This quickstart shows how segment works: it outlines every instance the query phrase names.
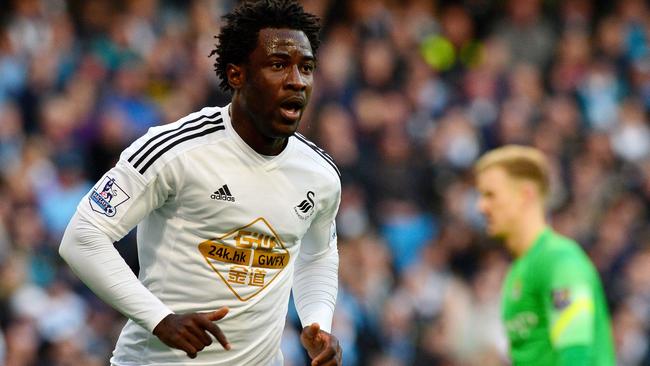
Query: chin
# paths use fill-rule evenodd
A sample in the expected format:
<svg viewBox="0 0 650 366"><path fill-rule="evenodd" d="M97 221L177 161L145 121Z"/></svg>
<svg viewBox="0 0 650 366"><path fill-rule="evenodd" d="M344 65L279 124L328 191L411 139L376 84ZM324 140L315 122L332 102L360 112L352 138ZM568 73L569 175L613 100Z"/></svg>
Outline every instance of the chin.
<svg viewBox="0 0 650 366"><path fill-rule="evenodd" d="M279 138L284 138L292 136L297 130L299 125L299 121L294 122L292 121L284 121L280 123L273 128L271 132L274 137Z"/></svg>
<svg viewBox="0 0 650 366"><path fill-rule="evenodd" d="M273 129L267 136L275 139L280 138L287 138L294 135L297 129L296 128L292 128L290 129Z"/></svg>
<svg viewBox="0 0 650 366"><path fill-rule="evenodd" d="M490 237L498 239L501 239L505 237L505 233L495 228L489 227L488 228L487 232Z"/></svg>

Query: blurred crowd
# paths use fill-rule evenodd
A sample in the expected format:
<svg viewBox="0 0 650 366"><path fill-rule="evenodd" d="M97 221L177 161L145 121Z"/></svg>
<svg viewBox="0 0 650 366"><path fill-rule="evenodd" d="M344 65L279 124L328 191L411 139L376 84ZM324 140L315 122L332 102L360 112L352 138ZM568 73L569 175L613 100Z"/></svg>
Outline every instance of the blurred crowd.
<svg viewBox="0 0 650 366"><path fill-rule="evenodd" d="M507 344L499 319L500 285L511 259L498 243L485 237L471 174L472 164L484 150L510 143L537 146L549 156L554 174L548 214L555 229L577 240L590 255L602 277L610 304L619 365L650 365L650 120L650 9L644 0L463 0L303 0L304 7L322 17L323 29L314 93L300 130L329 152L343 173L343 191L339 215L340 285L333 330L343 344L346 366L445 365L507 365ZM0 3L0 365L105 365L125 319L98 299L67 268L57 254L60 238L81 197L115 163L122 149L152 126L171 122L206 105L226 105L230 97L219 90L210 54L223 15L238 2L233 0L13 0ZM289 314L282 346L287 365L305 365L305 355L298 341L299 323L294 309ZM135 271L139 270L133 233L115 245Z"/></svg>

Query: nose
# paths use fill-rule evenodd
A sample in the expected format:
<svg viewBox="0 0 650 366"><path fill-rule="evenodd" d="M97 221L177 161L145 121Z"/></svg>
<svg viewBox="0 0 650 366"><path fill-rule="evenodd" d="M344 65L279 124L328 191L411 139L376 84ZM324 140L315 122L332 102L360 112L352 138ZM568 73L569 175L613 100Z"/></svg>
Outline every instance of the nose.
<svg viewBox="0 0 650 366"><path fill-rule="evenodd" d="M302 74L299 69L298 65L294 65L290 67L287 75L285 79L285 86L290 89L297 91L303 91L307 88L309 81L309 76Z"/></svg>

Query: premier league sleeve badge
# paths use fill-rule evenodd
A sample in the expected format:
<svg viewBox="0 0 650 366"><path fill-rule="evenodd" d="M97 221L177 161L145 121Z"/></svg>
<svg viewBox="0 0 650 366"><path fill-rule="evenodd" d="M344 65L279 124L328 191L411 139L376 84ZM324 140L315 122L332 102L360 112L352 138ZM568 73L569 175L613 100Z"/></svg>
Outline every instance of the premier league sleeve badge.
<svg viewBox="0 0 650 366"><path fill-rule="evenodd" d="M116 179L106 175L92 190L89 196L89 201L91 209L94 211L107 216L112 217L116 215L118 206L128 200L131 197L116 183Z"/></svg>

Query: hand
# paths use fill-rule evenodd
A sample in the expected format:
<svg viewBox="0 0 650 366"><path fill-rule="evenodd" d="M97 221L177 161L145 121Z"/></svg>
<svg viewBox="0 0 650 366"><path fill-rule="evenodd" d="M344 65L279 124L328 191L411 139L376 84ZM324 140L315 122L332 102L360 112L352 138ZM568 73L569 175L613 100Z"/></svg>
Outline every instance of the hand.
<svg viewBox="0 0 650 366"><path fill-rule="evenodd" d="M223 307L215 311L206 313L173 314L169 314L154 328L153 332L162 342L171 347L185 351L190 358L195 358L198 353L213 342L208 332L212 334L227 351L231 348L225 336L218 326L212 322L222 319L229 311L228 307Z"/></svg>
<svg viewBox="0 0 650 366"><path fill-rule="evenodd" d="M321 330L318 323L313 323L309 326L304 328L300 337L302 345L307 351L311 359L312 359L311 366L324 365L330 366L333 365L342 365L342 350L338 340L335 336Z"/></svg>

